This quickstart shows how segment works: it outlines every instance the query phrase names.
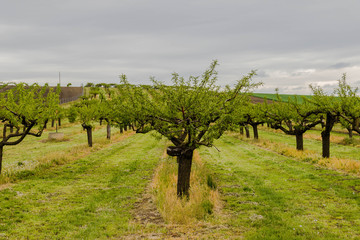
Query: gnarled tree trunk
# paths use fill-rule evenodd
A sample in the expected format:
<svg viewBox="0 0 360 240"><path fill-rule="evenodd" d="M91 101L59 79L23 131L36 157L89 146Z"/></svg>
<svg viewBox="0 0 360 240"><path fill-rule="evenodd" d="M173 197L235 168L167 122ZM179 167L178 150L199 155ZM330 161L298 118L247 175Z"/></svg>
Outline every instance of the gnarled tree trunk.
<svg viewBox="0 0 360 240"><path fill-rule="evenodd" d="M242 126L240 126L240 135L244 135L244 127Z"/></svg>
<svg viewBox="0 0 360 240"><path fill-rule="evenodd" d="M252 126L254 135L254 139L258 139L259 138L258 133L258 125L257 124L253 124Z"/></svg>
<svg viewBox="0 0 360 240"><path fill-rule="evenodd" d="M322 131L321 133L322 139L322 157L325 158L329 158L330 156L330 132L326 131Z"/></svg>
<svg viewBox="0 0 360 240"><path fill-rule="evenodd" d="M1 144L0 149L0 173L1 175L2 167L3 153L3 147Z"/></svg>
<svg viewBox="0 0 360 240"><path fill-rule="evenodd" d="M303 133L298 133L294 136L296 136L296 148L297 150L301 150L301 152L304 148L303 147Z"/></svg>
<svg viewBox="0 0 360 240"><path fill-rule="evenodd" d="M110 139L111 137L111 126L109 122L107 125L107 139Z"/></svg>
<svg viewBox="0 0 360 240"><path fill-rule="evenodd" d="M87 133L88 146L91 147L92 147L93 143L92 140L92 129L91 125L90 127L88 126L83 127L86 129Z"/></svg>
<svg viewBox="0 0 360 240"><path fill-rule="evenodd" d="M185 149L181 147L173 146L171 146L167 148L167 154L171 156L177 156L178 170L177 192L178 197L189 197L190 179L191 168L192 162L193 152L194 150L190 148Z"/></svg>
<svg viewBox="0 0 360 240"><path fill-rule="evenodd" d="M333 127L336 121L336 117L330 113L327 113L326 116L325 128L324 129L321 133L322 139L322 157L325 158L329 158L330 156L330 134Z"/></svg>
<svg viewBox="0 0 360 240"><path fill-rule="evenodd" d="M250 134L249 127L247 126L245 126L246 138L250 138Z"/></svg>
<svg viewBox="0 0 360 240"><path fill-rule="evenodd" d="M180 197L189 197L190 177L192 161L193 154L193 150L186 150L184 153L177 157L178 161L178 172L177 191L177 195Z"/></svg>

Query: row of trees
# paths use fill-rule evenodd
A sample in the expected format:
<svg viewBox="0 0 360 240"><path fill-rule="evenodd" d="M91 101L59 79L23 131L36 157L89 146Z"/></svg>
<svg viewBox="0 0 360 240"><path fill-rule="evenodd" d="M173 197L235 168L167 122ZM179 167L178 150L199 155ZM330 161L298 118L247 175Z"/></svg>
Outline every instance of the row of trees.
<svg viewBox="0 0 360 240"><path fill-rule="evenodd" d="M304 149L303 140L303 134L307 131L316 126L321 124L322 150L322 154L325 158L330 157L330 135L333 128L336 123L341 123L343 127L349 131L349 136L352 137L352 131L360 133L359 129L360 117L360 98L357 94L358 88L352 88L346 81L345 73L338 82L338 86L335 90L333 94L326 94L323 89L317 86L310 86L313 94L311 98L304 98L300 99L299 97L291 98L285 103L278 94L277 100L270 103L266 101L262 104L253 104L249 102L238 109L234 115L234 123L237 123L240 127L248 125L252 125L254 132L254 138L258 138L257 129L257 125L266 123L272 128L281 130L286 134L296 136L296 147L299 151Z"/></svg>
<svg viewBox="0 0 360 240"><path fill-rule="evenodd" d="M12 145L16 145L23 141L25 137L29 135L31 136L40 137L46 126L47 122L56 119L59 109L59 98L60 88L55 91L47 86L40 86L36 84L30 85L22 83L20 84L15 84L5 91L0 91L0 121L2 126L0 140L0 174L2 169L3 152L4 146ZM0 90L8 87L8 84L4 84L0 86Z"/></svg>
<svg viewBox="0 0 360 240"><path fill-rule="evenodd" d="M154 130L169 139L172 144L167 150L168 155L177 157L178 167L177 195L181 197L189 195L190 179L193 151L201 146L212 147L215 139L219 138L225 131L236 125L243 127L252 126L255 138L258 138L257 125L267 123L273 128L280 129L287 134L296 135L297 149L303 150L303 135L306 131L319 124L322 124L323 150L323 157L329 157L330 132L336 122L342 122L349 130L359 132L360 105L357 90L350 87L346 82L346 75L339 82L339 86L336 92L338 99L333 95L326 95L320 87L312 87L314 97L301 103L296 98L285 103L280 100L272 103L252 104L248 93L262 83L252 83L253 71L243 77L232 87L227 86L223 88L216 85L217 77L216 67L218 61L214 61L201 77L190 77L186 80L175 72L172 77L172 85L169 86L152 78L152 86L136 86L129 83L125 75L120 75L120 84L109 87L91 86L92 91L64 112L59 106L57 93L51 91L46 93L47 86L42 88L36 85L27 86L20 84L11 91L7 91L0 97L0 119L3 123L2 140L0 144L0 154L4 145L13 145L22 141L26 135L40 136L48 120L58 119L60 115L66 114L70 121L80 121L82 126L87 132L89 146L92 146L92 131L95 122L107 122L107 138L110 138L110 126L118 126L121 132L124 128L130 127L138 133L145 133ZM29 131L36 125L38 126L38 133ZM8 129L16 129L15 133ZM12 137L17 140L11 141Z"/></svg>

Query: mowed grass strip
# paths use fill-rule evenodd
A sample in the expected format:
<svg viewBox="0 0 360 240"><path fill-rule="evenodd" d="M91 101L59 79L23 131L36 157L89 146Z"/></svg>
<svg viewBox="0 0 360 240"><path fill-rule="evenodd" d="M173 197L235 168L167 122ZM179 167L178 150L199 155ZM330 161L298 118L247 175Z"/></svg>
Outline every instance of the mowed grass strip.
<svg viewBox="0 0 360 240"><path fill-rule="evenodd" d="M94 239L121 238L125 233L138 231L139 226L128 222L132 219L131 212L134 204L148 183L162 153L164 148L164 142L156 140L149 134L136 134L108 148L103 149L84 158L33 176L29 176L25 181L13 185L9 188L0 191L0 239Z"/></svg>
<svg viewBox="0 0 360 240"><path fill-rule="evenodd" d="M360 239L360 179L355 177L318 167L311 164L298 161L257 147L230 136L224 136L215 143L220 152L213 148L202 148L200 154L216 178L225 203L224 211L228 212L230 217L227 224L242 230L245 239Z"/></svg>
<svg viewBox="0 0 360 240"><path fill-rule="evenodd" d="M20 144L12 146L4 146L3 167L3 172L15 172L32 169L39 163L39 158L55 152L61 151L65 152L70 150L76 146L87 146L87 138L86 131L83 130L80 124L71 124L65 123L63 127L58 129L58 132L64 133L65 141L53 142L47 140L50 133L55 132L55 128L49 128L45 130L41 137L26 136L24 140ZM93 139L94 145L105 140L106 140L106 125L100 126L97 124L93 132ZM116 139L120 135L118 129L112 128L112 139Z"/></svg>
<svg viewBox="0 0 360 240"><path fill-rule="evenodd" d="M269 140L270 141L276 143L278 142L286 144L291 147L296 148L296 141L295 136L285 134L281 132L276 132L271 129L266 128L262 126L259 130L259 139ZM330 145L330 156L340 158L347 159L360 160L360 147L355 147L351 145L346 145L338 144L333 141ZM308 131L304 136L304 149L316 152L319 157L321 157L322 151L322 142L313 138L314 135L318 135L320 140L321 138L320 131ZM345 134L332 133L334 139L336 137L342 139L346 138ZM354 139L358 139L358 136L354 136Z"/></svg>

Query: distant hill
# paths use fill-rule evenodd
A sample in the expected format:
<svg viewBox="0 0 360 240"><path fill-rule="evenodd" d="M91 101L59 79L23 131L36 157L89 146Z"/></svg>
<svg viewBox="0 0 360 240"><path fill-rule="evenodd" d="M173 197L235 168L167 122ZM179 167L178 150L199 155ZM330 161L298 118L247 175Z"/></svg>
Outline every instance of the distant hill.
<svg viewBox="0 0 360 240"><path fill-rule="evenodd" d="M61 90L59 98L60 99L60 103L65 103L77 100L79 97L83 95L83 87L61 87ZM0 92L6 91L14 87L15 86L10 85L3 88L0 88ZM48 87L51 88L56 89L56 87L50 86Z"/></svg>
<svg viewBox="0 0 360 240"><path fill-rule="evenodd" d="M301 103L304 101L304 97L305 99L309 99L313 96L309 95L297 95L283 94L279 94L280 97L282 101L287 102L291 99L293 100L297 99L298 102ZM277 98L276 94L262 93L252 93L252 96L258 98L270 100L277 100Z"/></svg>

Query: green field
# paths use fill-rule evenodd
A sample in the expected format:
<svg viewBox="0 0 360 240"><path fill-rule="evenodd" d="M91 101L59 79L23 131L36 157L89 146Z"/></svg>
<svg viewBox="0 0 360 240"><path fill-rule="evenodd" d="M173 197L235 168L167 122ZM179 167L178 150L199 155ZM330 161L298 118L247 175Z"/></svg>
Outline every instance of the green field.
<svg viewBox="0 0 360 240"><path fill-rule="evenodd" d="M201 160L214 180L219 192L222 207L197 223L172 224L156 220L153 214L144 215L146 221L136 219L136 213L140 209L146 212L144 197L156 168L162 162L166 141L156 139L150 134L120 135L111 142L104 143L105 129L99 126L95 132L94 148L91 152L67 162L36 170L37 161L43 157L58 151L63 154L86 144L86 135L78 125L70 125L62 130L69 137L69 141L61 142L45 142L46 135L39 139L29 137L22 143L12 148L5 148L4 170L23 171L22 167L33 174L23 175L11 183L0 185L0 239L360 239L360 180L358 176L343 173L276 153L254 145L252 140L242 140L232 134L224 136L215 142L216 148L200 148L199 152ZM332 144L332 154L352 159L359 160L359 147ZM260 133L260 137L294 147L295 141L294 137L268 131L264 128ZM321 143L313 139L305 139L305 148L317 151Z"/></svg>
<svg viewBox="0 0 360 240"><path fill-rule="evenodd" d="M304 97L305 99L309 99L312 97L309 95L297 95L283 94L279 94L280 99L285 102L287 102L290 100L288 99L295 100L295 99L300 103L302 103L304 101ZM263 98L265 98L269 100L277 100L277 98L276 94L260 93L252 93L252 96Z"/></svg>

